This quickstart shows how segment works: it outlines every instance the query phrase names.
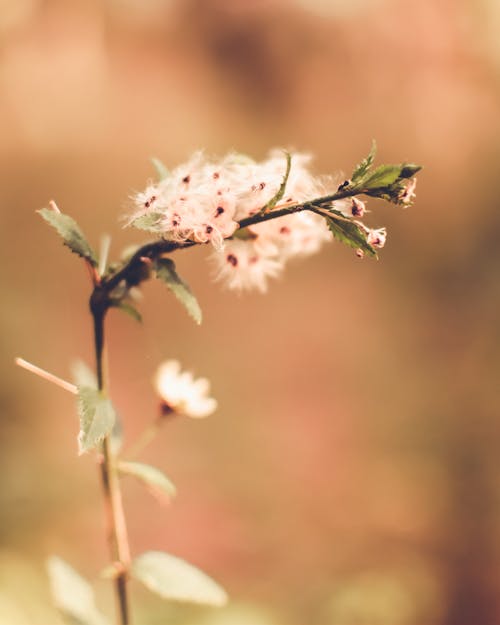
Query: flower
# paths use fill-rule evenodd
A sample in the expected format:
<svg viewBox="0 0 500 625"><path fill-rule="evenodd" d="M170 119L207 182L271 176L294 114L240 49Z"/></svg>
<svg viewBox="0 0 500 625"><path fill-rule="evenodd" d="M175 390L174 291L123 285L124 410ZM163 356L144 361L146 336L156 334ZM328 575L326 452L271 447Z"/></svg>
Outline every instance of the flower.
<svg viewBox="0 0 500 625"><path fill-rule="evenodd" d="M250 290L254 288L263 293L267 290L267 278L272 277L277 277L283 269L283 261L274 253L274 248L267 252L259 249L252 240L245 241L236 239L226 243L223 250L214 253L213 258L216 268L216 279L224 282L230 289L238 291Z"/></svg>
<svg viewBox="0 0 500 625"><path fill-rule="evenodd" d="M154 386L161 399L165 412L173 412L195 418L207 417L217 409L217 400L208 396L210 384L206 378L199 378L195 380L191 372L182 372L180 363L176 360L167 360L159 366L154 379Z"/></svg>
<svg viewBox="0 0 500 625"><path fill-rule="evenodd" d="M413 200L416 196L415 190L417 182L417 178L415 177L406 182L399 194L398 199L401 204L406 205L412 205Z"/></svg>

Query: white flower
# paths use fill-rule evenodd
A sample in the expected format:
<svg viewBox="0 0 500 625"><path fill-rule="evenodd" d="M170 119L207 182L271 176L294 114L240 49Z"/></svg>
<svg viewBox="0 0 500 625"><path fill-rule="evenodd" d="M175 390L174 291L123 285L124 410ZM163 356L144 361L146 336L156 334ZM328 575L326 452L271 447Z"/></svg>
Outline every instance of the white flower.
<svg viewBox="0 0 500 625"><path fill-rule="evenodd" d="M376 229L367 229L367 243L373 247L380 249L383 248L386 242L387 235L386 228L380 228Z"/></svg>
<svg viewBox="0 0 500 625"><path fill-rule="evenodd" d="M200 418L208 416L216 410L217 406L216 400L208 396L210 389L210 382L205 378L193 379L193 375L189 372L182 372L180 363L175 360L168 360L160 365L155 375L154 384L156 390L166 408L176 413L195 418Z"/></svg>
<svg viewBox="0 0 500 625"><path fill-rule="evenodd" d="M276 277L282 272L283 262L278 257L266 254L259 250L252 240L245 241L236 239L227 242L222 250L216 252L213 256L217 271L216 279L222 281L231 289L238 291L250 290L254 288L262 292L267 291L267 278Z"/></svg>

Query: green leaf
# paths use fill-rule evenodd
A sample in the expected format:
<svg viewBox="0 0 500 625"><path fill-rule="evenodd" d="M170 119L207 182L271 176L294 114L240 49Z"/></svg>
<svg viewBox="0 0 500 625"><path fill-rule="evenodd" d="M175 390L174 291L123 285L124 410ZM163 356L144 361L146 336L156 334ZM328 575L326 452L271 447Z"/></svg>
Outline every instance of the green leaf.
<svg viewBox="0 0 500 625"><path fill-rule="evenodd" d="M138 229L154 233L158 233L162 232L164 228L161 224L163 218L163 214L158 212L150 212L137 218L131 222L131 225Z"/></svg>
<svg viewBox="0 0 500 625"><path fill-rule="evenodd" d="M291 166L291 156L289 152L285 152L286 162L286 168L283 180L278 190L275 195L271 198L261 210L263 213L268 211L272 209L283 198L288 180L290 172Z"/></svg>
<svg viewBox="0 0 500 625"><path fill-rule="evenodd" d="M144 584L148 589L166 599L216 606L224 606L228 599L226 592L214 581L204 573L195 567L180 559L165 553L157 551L151 551L143 554L133 560L131 567L131 573L134 578Z"/></svg>
<svg viewBox="0 0 500 625"><path fill-rule="evenodd" d="M414 177L422 168L422 166L412 163L403 163L401 170L400 177L405 179Z"/></svg>
<svg viewBox="0 0 500 625"><path fill-rule="evenodd" d="M356 183L365 176L371 167L373 163L377 150L376 141L372 139L372 145L369 153L366 158L361 161L355 168L351 178L352 184Z"/></svg>
<svg viewBox="0 0 500 625"><path fill-rule="evenodd" d="M153 157L151 161L156 171L158 180L160 182L164 180L170 176L170 173L168 169L160 159Z"/></svg>
<svg viewBox="0 0 500 625"><path fill-rule="evenodd" d="M142 322L142 316L136 308L130 304L123 301L120 301L115 304L114 308L115 307L131 317L138 322Z"/></svg>
<svg viewBox="0 0 500 625"><path fill-rule="evenodd" d="M80 419L80 432L78 438L80 454L95 448L101 443L103 439L111 433L116 420L116 413L111 401L95 388L84 386L78 387L78 408Z"/></svg>
<svg viewBox="0 0 500 625"><path fill-rule="evenodd" d="M403 165L381 165L371 172L366 178L359 182L361 187L368 190L377 188L390 186L397 181L400 176L403 169Z"/></svg>
<svg viewBox="0 0 500 625"><path fill-rule="evenodd" d="M361 226L336 211L331 211L331 216L326 218L328 226L334 237L341 242L355 249L360 249L364 252L368 253L370 256L377 257L376 251L367 241L366 234Z"/></svg>
<svg viewBox="0 0 500 625"><path fill-rule="evenodd" d="M189 287L180 277L177 273L174 262L168 258L157 258L154 263L154 267L157 277L165 283L175 296L184 306L188 313L198 325L202 320L202 313L196 298Z"/></svg>
<svg viewBox="0 0 500 625"><path fill-rule="evenodd" d="M61 559L52 555L47 561L47 566L53 600L56 606L71 624L78 625L107 625L108 621L104 617L97 609L93 591L89 583L83 578L69 565Z"/></svg>
<svg viewBox="0 0 500 625"><path fill-rule="evenodd" d="M49 223L59 234L63 238L64 242L72 251L88 261L92 266L97 267L98 263L94 252L90 246L75 220L69 216L52 209L44 208L37 211L47 223Z"/></svg>
<svg viewBox="0 0 500 625"><path fill-rule="evenodd" d="M135 462L122 462L124 461L118 463L118 468L121 473L134 476L144 483L154 491L159 491L171 498L176 495L176 489L174 485L164 474L164 473L155 467L146 464Z"/></svg>

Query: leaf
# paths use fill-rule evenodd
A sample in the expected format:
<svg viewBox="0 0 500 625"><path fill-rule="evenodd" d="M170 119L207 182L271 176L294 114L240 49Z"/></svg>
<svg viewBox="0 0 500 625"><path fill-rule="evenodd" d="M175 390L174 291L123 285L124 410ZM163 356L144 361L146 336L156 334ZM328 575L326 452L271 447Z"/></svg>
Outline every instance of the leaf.
<svg viewBox="0 0 500 625"><path fill-rule="evenodd" d="M71 367L73 380L77 386L82 387L89 387L93 389L97 390L97 380L96 376L94 372L83 360L77 360L73 362Z"/></svg>
<svg viewBox="0 0 500 625"><path fill-rule="evenodd" d="M283 180L278 190L274 196L269 200L261 210L263 213L268 211L272 209L283 198L288 180L290 172L291 166L291 156L289 152L285 152L286 162L286 168Z"/></svg>
<svg viewBox="0 0 500 625"><path fill-rule="evenodd" d="M116 413L111 401L95 388L84 386L78 387L78 410L80 418L80 432L78 437L79 449L79 453L81 454L97 447L105 437L109 435L113 429L116 419Z"/></svg>
<svg viewBox="0 0 500 625"><path fill-rule="evenodd" d="M361 187L368 190L377 188L390 186L398 180L403 169L403 165L381 165L373 171L363 180L359 182Z"/></svg>
<svg viewBox="0 0 500 625"><path fill-rule="evenodd" d="M63 238L64 242L72 251L88 261L92 266L97 267L98 263L94 252L90 246L75 220L69 216L52 209L44 208L37 211L47 223L49 223L59 234Z"/></svg>
<svg viewBox="0 0 500 625"><path fill-rule="evenodd" d="M401 169L400 178L411 178L417 174L422 168L422 166L412 163L404 163Z"/></svg>
<svg viewBox="0 0 500 625"><path fill-rule="evenodd" d="M69 565L57 556L51 556L47 561L47 566L53 600L56 606L69 621L75 625L107 625L108 622L98 610L95 604L94 593L89 583L83 578Z"/></svg>
<svg viewBox="0 0 500 625"><path fill-rule="evenodd" d="M375 140L372 140L372 145L369 153L366 158L361 161L355 168L351 179L353 184L356 183L365 176L371 167L375 157L377 149L376 142Z"/></svg>
<svg viewBox="0 0 500 625"><path fill-rule="evenodd" d="M195 567L180 559L165 553L157 551L149 551L134 559L131 566L131 573L134 578L144 584L148 589L166 599L216 606L224 606L228 599L225 590L204 573Z"/></svg>
<svg viewBox="0 0 500 625"><path fill-rule="evenodd" d="M176 297L184 306L188 313L198 325L202 320L202 313L196 298L189 287L180 277L177 273L174 262L168 258L157 258L154 263L154 267L157 277L163 281Z"/></svg>
<svg viewBox="0 0 500 625"><path fill-rule="evenodd" d="M140 216L133 220L130 225L142 230L155 233L159 233L163 231L163 226L161 225L161 221L164 217L162 213L156 212L151 212Z"/></svg>
<svg viewBox="0 0 500 625"><path fill-rule="evenodd" d="M367 241L366 235L363 229L357 224L333 210L330 216L326 218L328 226L334 237L341 242L355 249L360 249L372 256L377 257L376 251Z"/></svg>
<svg viewBox="0 0 500 625"><path fill-rule="evenodd" d="M160 159L153 157L151 161L156 171L158 180L160 182L164 180L170 176L170 173L168 169Z"/></svg>
<svg viewBox="0 0 500 625"><path fill-rule="evenodd" d="M138 310L130 304L123 301L119 301L114 307L128 315L140 323L142 322L142 317Z"/></svg>
<svg viewBox="0 0 500 625"><path fill-rule="evenodd" d="M134 476L153 489L153 491L157 490L171 498L176 495L176 489L173 483L157 468L146 464L135 462L120 462L117 467L121 473Z"/></svg>

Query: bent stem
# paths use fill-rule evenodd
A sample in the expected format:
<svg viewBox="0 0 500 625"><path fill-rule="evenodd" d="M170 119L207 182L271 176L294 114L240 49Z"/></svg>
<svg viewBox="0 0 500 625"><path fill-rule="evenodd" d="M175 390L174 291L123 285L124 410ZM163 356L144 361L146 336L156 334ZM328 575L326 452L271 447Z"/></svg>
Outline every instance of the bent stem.
<svg viewBox="0 0 500 625"><path fill-rule="evenodd" d="M127 588L127 579L130 562L130 551L126 524L116 460L109 435L103 441L102 449L101 474L105 505L107 538L113 563L116 568L115 589L118 607L118 617L117 621L119 625L129 625L130 621ZM106 304L98 306L93 296L91 303L91 309L94 321L94 330L96 365L98 388L103 393L107 393L107 384L104 357L105 350L104 331L104 324L107 308Z"/></svg>

